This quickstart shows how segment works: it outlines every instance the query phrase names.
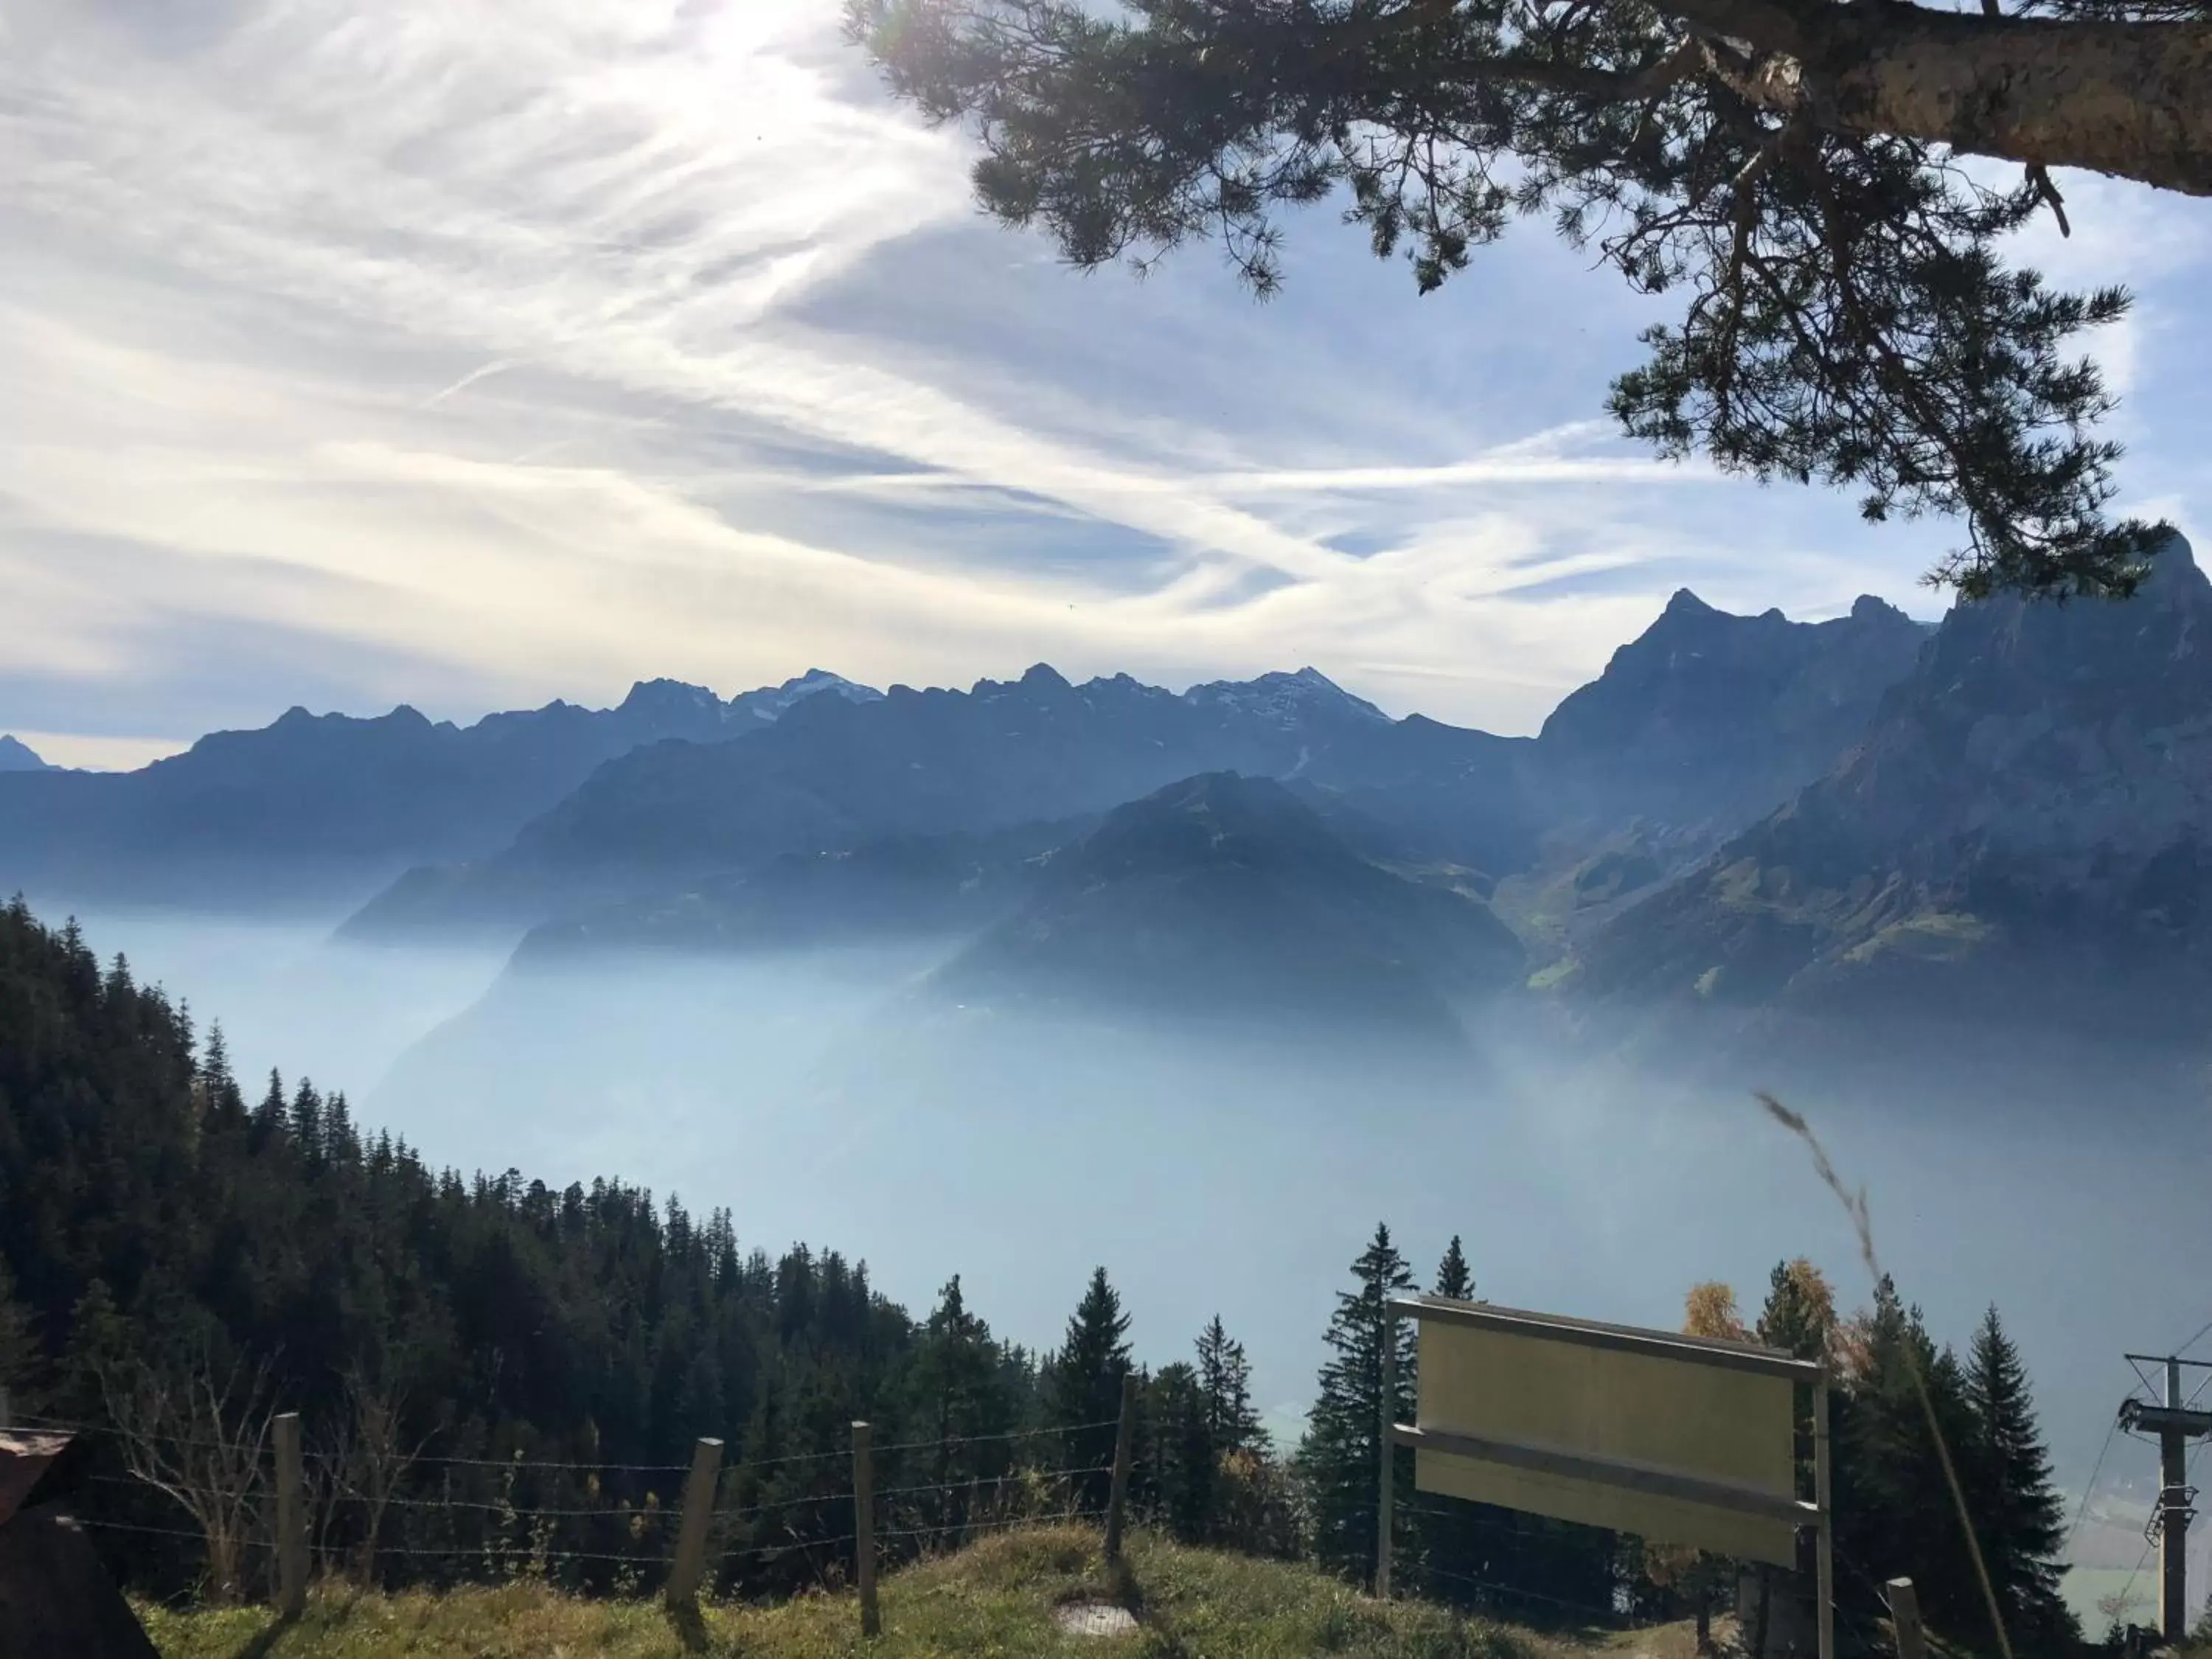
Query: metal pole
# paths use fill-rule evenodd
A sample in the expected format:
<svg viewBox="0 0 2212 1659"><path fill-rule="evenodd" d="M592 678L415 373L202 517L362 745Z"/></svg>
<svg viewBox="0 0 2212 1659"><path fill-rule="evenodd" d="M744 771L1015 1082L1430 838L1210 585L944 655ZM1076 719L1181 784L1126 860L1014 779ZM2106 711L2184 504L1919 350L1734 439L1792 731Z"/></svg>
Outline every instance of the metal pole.
<svg viewBox="0 0 2212 1659"><path fill-rule="evenodd" d="M1378 1599L1389 1599L1391 1590L1394 1519L1395 1352L1396 1337L1395 1313L1386 1285L1382 1293L1382 1313L1380 1336L1379 1369L1377 1497L1375 1594Z"/></svg>
<svg viewBox="0 0 2212 1659"><path fill-rule="evenodd" d="M2160 1436L2161 1476L2160 1547L2161 1584L2160 1632L2168 1644L2178 1645L2187 1635L2186 1548L2189 1519L2186 1462L2187 1435L2179 1425L2163 1425ZM2170 1413L2183 1411L2179 1359L2169 1357L2166 1363L2166 1405Z"/></svg>
<svg viewBox="0 0 2212 1659"><path fill-rule="evenodd" d="M1816 1544L1817 1559L1817 1624L1819 1659L1835 1659L1833 1557L1833 1526L1828 1373L1824 1365L1814 1387L1815 1502L1819 1515Z"/></svg>
<svg viewBox="0 0 2212 1659"><path fill-rule="evenodd" d="M864 1639L879 1635L880 1623L877 1598L872 1480L872 1428L866 1421L856 1421L852 1425L853 1473L855 1512L856 1573Z"/></svg>

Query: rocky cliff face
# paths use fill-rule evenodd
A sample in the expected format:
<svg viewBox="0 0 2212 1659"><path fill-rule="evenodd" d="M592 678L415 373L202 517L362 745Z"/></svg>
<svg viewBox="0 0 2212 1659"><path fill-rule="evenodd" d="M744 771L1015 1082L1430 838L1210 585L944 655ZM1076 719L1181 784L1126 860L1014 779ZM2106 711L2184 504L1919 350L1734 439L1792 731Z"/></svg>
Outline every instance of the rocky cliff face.
<svg viewBox="0 0 2212 1659"><path fill-rule="evenodd" d="M1644 817L1674 824L1737 828L1776 806L1821 773L1862 732L1886 691L1910 673L1929 630L1880 599L1863 596L1846 617L1820 623L1792 623L1778 610L1749 617L1722 612L1683 589L1645 633L1616 652L1601 677L1566 697L1545 724L1539 743L1543 775L1558 797L1558 817L1618 824Z"/></svg>
<svg viewBox="0 0 2212 1659"><path fill-rule="evenodd" d="M2212 586L2178 536L2160 555L2147 588L2129 603L2031 604L2008 599L1954 608L1909 676L1888 694L1861 739L1827 774L1689 874L1623 914L1589 942L1579 977L1588 989L1833 1011L1890 1006L1930 995L2021 1015L2193 1022L2196 990L2212 979Z"/></svg>

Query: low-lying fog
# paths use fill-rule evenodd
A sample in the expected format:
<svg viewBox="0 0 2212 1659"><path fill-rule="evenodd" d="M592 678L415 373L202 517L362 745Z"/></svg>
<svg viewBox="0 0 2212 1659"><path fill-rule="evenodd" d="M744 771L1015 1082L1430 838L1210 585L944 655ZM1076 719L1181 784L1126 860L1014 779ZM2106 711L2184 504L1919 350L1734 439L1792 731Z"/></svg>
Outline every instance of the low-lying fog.
<svg viewBox="0 0 2212 1659"><path fill-rule="evenodd" d="M954 1272L998 1333L1039 1347L1054 1344L1092 1265L1106 1263L1131 1312L1138 1355L1154 1364L1179 1357L1215 1310L1249 1349L1261 1399L1287 1426L1310 1401L1324 1327L1349 1262L1382 1218L1425 1278L1453 1232L1462 1234L1482 1294L1501 1303L1631 1322L1672 1326L1691 1281L1723 1278L1754 1310L1776 1259L1809 1254L1855 1304L1869 1288L1850 1229L1801 1148L1753 1106L1752 1087L1676 1083L1510 1030L1484 1038L1484 1060L1446 1067L1308 1045L1289 1053L1125 1029L1051 1030L981 1009L924 1009L895 990L931 965L927 953L889 951L761 962L634 957L507 972L503 951L368 947L331 942L329 927L139 914L80 914L89 942L222 1023L241 1079L276 1066L349 1093L362 1125L389 1127L439 1164L520 1171L554 1185L616 1174L701 1210L729 1206L743 1239L772 1251L801 1239L867 1260L878 1286L921 1315ZM1963 1345L1985 1304L1996 1302L2027 1356L2061 1479L2079 1490L2131 1379L2124 1351L2165 1352L2212 1318L2212 1215L2204 1200L2212 1121L2195 1109L2149 1128L2086 1091L2074 1111L2024 1110L1968 1086L1943 1100L1796 1089L1790 1100L1812 1117L1847 1179L1867 1183L1883 1260L1941 1337ZM2123 1440L2106 1469L2142 1486L2152 1449Z"/></svg>

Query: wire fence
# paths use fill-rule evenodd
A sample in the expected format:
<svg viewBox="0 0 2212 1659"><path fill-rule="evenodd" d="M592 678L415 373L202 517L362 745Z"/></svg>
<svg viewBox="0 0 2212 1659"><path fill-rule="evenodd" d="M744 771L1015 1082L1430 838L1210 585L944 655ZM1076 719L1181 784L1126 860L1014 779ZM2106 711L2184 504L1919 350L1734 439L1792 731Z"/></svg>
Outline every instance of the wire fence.
<svg viewBox="0 0 2212 1659"><path fill-rule="evenodd" d="M1018 1528L1103 1519L1115 1467L1095 1459L1099 1435L1123 1428L1121 1419L758 1456L711 1468L702 1492L696 1463L434 1453L337 1444L295 1449L288 1466L283 1438L260 1422L229 1438L18 1415L15 1425L85 1437L92 1455L70 1479L77 1518L122 1551L216 1575L219 1559L231 1563L230 1594L278 1583L284 1571L276 1521L280 1488L294 1484L311 1566L385 1588L528 1577L582 1590L643 1591L681 1571L688 1547L710 1589L745 1597L855 1578L864 1541L873 1559L893 1562ZM864 1516L855 1494L861 1456L876 1476Z"/></svg>

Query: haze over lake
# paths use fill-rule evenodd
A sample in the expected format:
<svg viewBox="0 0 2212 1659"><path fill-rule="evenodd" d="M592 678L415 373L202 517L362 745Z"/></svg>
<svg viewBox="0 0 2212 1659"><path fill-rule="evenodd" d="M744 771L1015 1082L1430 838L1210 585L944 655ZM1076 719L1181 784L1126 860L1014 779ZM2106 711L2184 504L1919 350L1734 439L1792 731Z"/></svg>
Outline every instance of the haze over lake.
<svg viewBox="0 0 2212 1659"><path fill-rule="evenodd" d="M562 1183L621 1175L699 1210L729 1206L742 1240L773 1250L800 1239L866 1259L881 1291L920 1310L955 1272L994 1330L1039 1347L1054 1342L1091 1267L1105 1262L1127 1300L1140 1358L1175 1358L1217 1310L1252 1352L1260 1400L1287 1427L1309 1404L1332 1300L1374 1221L1385 1218L1425 1273L1454 1231L1463 1235L1481 1294L1498 1302L1636 1323L1672 1325L1688 1284L1718 1277L1754 1307L1775 1260L1808 1254L1832 1274L1847 1304L1867 1292L1852 1235L1802 1150L1757 1110L1750 1073L1732 1087L1576 1055L1540 1032L1483 1030L1463 1070L1348 1052L1339 1065L1273 1063L1260 1047L1123 1024L1064 1027L1002 1019L978 1042L954 1013L917 1014L881 988L931 965L927 953L893 946L740 961L659 955L507 972L504 949L355 945L331 939L340 915L281 921L77 908L91 944L189 998L198 1020L221 1019L241 1079L275 1066L348 1093L363 1125L403 1134L433 1162ZM1961 1341L1986 1303L1996 1302L2028 1358L2061 1480L2079 1488L2130 1377L2123 1352L2167 1352L2212 1315L2201 1267L2212 1249L2201 1175L2212 1154L2208 1115L2131 1122L2124 1100L2083 1099L2070 1118L1947 1089L1942 1097L1793 1091L1848 1178L1868 1185L1883 1261L1942 1340ZM2106 1474L2148 1478L2149 1452L2121 1444Z"/></svg>

